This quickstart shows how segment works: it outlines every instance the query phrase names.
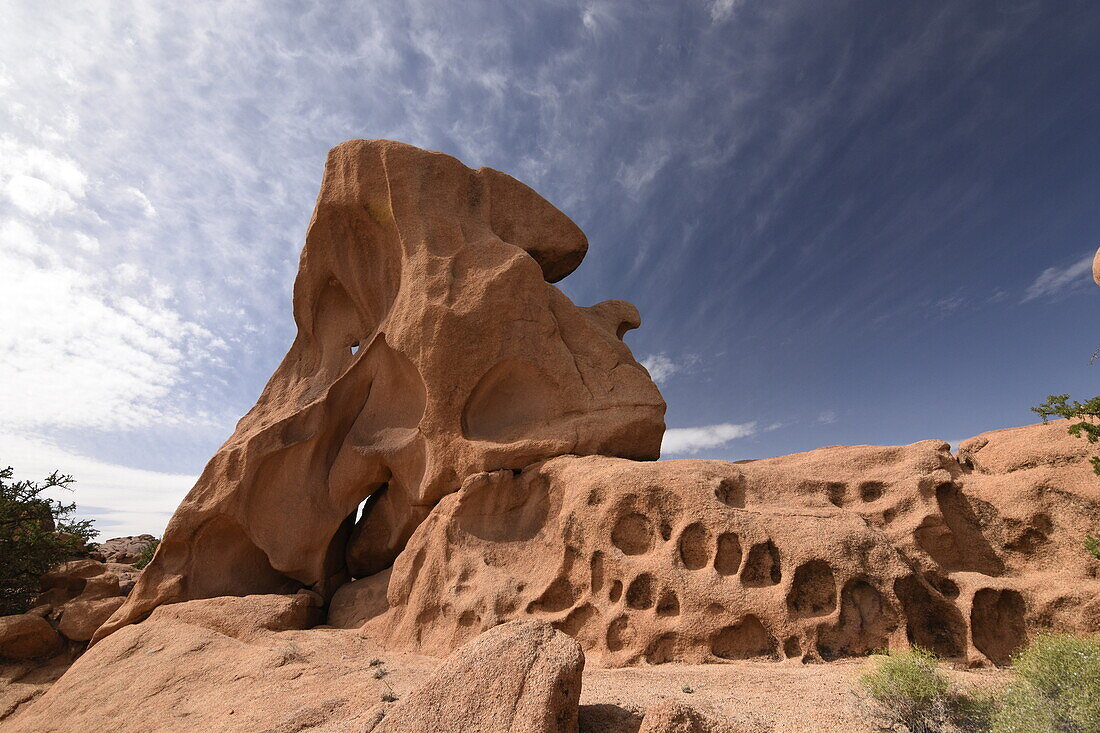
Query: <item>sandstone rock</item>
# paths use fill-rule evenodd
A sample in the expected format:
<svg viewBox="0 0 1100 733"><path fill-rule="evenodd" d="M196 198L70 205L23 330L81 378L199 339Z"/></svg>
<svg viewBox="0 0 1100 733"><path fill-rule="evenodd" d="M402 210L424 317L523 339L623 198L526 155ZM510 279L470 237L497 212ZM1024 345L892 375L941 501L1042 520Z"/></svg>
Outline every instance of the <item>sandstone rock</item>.
<svg viewBox="0 0 1100 733"><path fill-rule="evenodd" d="M108 539L98 545L96 552L100 557L101 561L109 563L131 564L137 561L145 550L156 542L157 538L149 534L144 534L136 536L128 536Z"/></svg>
<svg viewBox="0 0 1100 733"><path fill-rule="evenodd" d="M743 465L696 460L641 463L604 457L560 457L529 467L518 475L510 471L477 474L435 508L394 565L388 591L389 611L368 621L364 630L396 648L434 654L460 645L484 629L514 618L541 618L577 639L592 663L603 666L681 662L720 662L739 659L826 658L865 654L876 648L905 645L907 629L918 636L943 619L935 614L909 622L910 612L896 593L896 584L912 577L912 570L890 541L883 513L914 505L921 485L952 477L943 467L953 462L945 444L931 441L904 448L858 448L832 449ZM960 624L952 638L961 654L965 629ZM924 513L936 511L934 501L925 500ZM926 606L940 597L930 588Z"/></svg>
<svg viewBox="0 0 1100 733"><path fill-rule="evenodd" d="M367 621L384 613L389 608L387 594L391 572L391 568L374 575L347 583L338 589L329 604L327 623L338 628L358 628Z"/></svg>
<svg viewBox="0 0 1100 733"><path fill-rule="evenodd" d="M12 659L27 659L51 655L59 650L61 641L57 634L47 621L39 615L27 614L0 617L0 657Z"/></svg>
<svg viewBox="0 0 1100 733"><path fill-rule="evenodd" d="M309 628L317 624L322 617L319 599L302 594L290 595L256 595L241 597L218 597L162 606L156 609L150 619L165 621L171 620L211 629L230 637L238 639L246 639L262 631L280 631Z"/></svg>
<svg viewBox="0 0 1100 733"><path fill-rule="evenodd" d="M1094 282L1100 285L1100 250L1099 248L1094 256L1092 272L1094 278Z"/></svg>
<svg viewBox="0 0 1100 733"><path fill-rule="evenodd" d="M504 733L576 733L584 657L577 643L544 623L516 621L489 630L445 660L423 685L390 708L372 733L405 733L409 731Z"/></svg>
<svg viewBox="0 0 1100 733"><path fill-rule="evenodd" d="M731 724L720 720L714 716L706 714L682 701L666 700L647 708L639 733L739 733L739 729Z"/></svg>
<svg viewBox="0 0 1100 733"><path fill-rule="evenodd" d="M945 657L974 664L1004 664L1034 629L1085 630L1093 625L1089 602L1100 596L1096 561L1079 548L1081 528L1100 524L1100 492L1088 462L1088 446L1066 434L1064 422L989 433L964 443L959 464L942 441L927 441L904 447L837 447L740 464L711 461L634 462L610 458L562 456L522 470L478 473L434 509L392 568L385 612L372 594L370 609L356 614L352 596L338 591L339 609L329 623L359 625L394 648L437 654L455 648L485 629L510 619L540 617L579 640L592 665L615 666L668 662L716 662L741 658L828 660L917 643Z"/></svg>
<svg viewBox="0 0 1100 733"><path fill-rule="evenodd" d="M286 721L291 731L316 730L309 721L324 720L333 725L332 731L357 731L362 729L351 723L357 713L367 711L387 688L365 662L379 653L377 645L354 632L329 629L273 632L259 629L233 637L203 625L214 615L187 611L186 618L169 616L170 605L157 610L161 615L123 629L83 652L58 682L25 710L0 723L4 733L71 733L75 731L112 731L116 733L199 730L251 733L279 728ZM412 659L388 680L402 697L411 687L404 678L423 679L437 661Z"/></svg>
<svg viewBox="0 0 1100 733"><path fill-rule="evenodd" d="M470 170L454 158L389 141L351 141L331 150L293 291L298 336L258 401L210 463L169 524L159 550L119 614L101 630L100 636L145 617L159 604L213 596L287 592L308 585L328 596L349 577L367 577L388 567L432 506L474 472L522 467L559 454L602 454L638 459L658 458L665 406L655 385L620 338L640 323L636 308L618 300L580 309L551 284L576 268L588 247L584 234L563 214L520 182L491 169ZM369 496L361 516L356 509Z"/></svg>
<svg viewBox="0 0 1100 733"><path fill-rule="evenodd" d="M124 600L121 596L84 600L79 599L71 601L61 607L61 614L58 626L58 631L67 638L73 641L87 641L91 639L95 631L121 606Z"/></svg>
<svg viewBox="0 0 1100 733"><path fill-rule="evenodd" d="M106 567L103 563L89 559L79 559L66 562L56 569L42 576L40 586L43 591L59 588L75 594L82 592L89 578L102 575L106 571Z"/></svg>

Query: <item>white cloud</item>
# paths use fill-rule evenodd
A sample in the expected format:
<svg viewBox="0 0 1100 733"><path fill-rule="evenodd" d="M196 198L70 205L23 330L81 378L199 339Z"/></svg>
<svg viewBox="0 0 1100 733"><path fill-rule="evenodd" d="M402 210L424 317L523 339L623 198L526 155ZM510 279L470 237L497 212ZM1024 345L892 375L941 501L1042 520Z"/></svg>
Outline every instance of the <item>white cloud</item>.
<svg viewBox="0 0 1100 733"><path fill-rule="evenodd" d="M40 179L25 175L17 175L10 178L5 187L5 192L9 200L17 207L31 216L48 218L58 213L71 210L75 207L75 203L69 194Z"/></svg>
<svg viewBox="0 0 1100 733"><path fill-rule="evenodd" d="M664 353L660 353L647 356L640 360L641 365L646 368L654 382L659 384L663 383L670 377L681 369L681 365L674 362Z"/></svg>
<svg viewBox="0 0 1100 733"><path fill-rule="evenodd" d="M818 422L822 424L832 424L837 422L837 417L835 411L830 410L821 412L818 417Z"/></svg>
<svg viewBox="0 0 1100 733"><path fill-rule="evenodd" d="M718 23L724 22L732 16L736 6L740 4L741 0L712 0L709 6L711 17L713 22Z"/></svg>
<svg viewBox="0 0 1100 733"><path fill-rule="evenodd" d="M663 352L648 355L639 360L640 364L646 368L654 382L662 384L675 374L688 372L692 370L699 360L699 356L695 354L689 354L673 359Z"/></svg>
<svg viewBox="0 0 1100 733"><path fill-rule="evenodd" d="M758 433L755 422L739 424L725 423L699 427L666 429L662 443L662 455L693 454L703 450L719 446L736 439L750 436Z"/></svg>
<svg viewBox="0 0 1100 733"><path fill-rule="evenodd" d="M157 213L156 209L146 195L140 190L131 186L123 187L123 192L137 204L146 217L154 217Z"/></svg>
<svg viewBox="0 0 1100 733"><path fill-rule="evenodd" d="M1072 263L1064 266L1046 268L1027 289L1024 297L1021 302L1026 302L1043 297L1055 297L1092 282L1090 276L1094 254L1090 252Z"/></svg>
<svg viewBox="0 0 1100 733"><path fill-rule="evenodd" d="M135 469L104 462L60 448L48 441L27 436L0 433L0 466L13 465L16 479L40 480L55 470L71 475L76 479L72 492L56 491L51 493L51 497L66 503L76 502L76 518L81 519L91 518L100 532L99 541L113 537L149 533L160 536L169 518L198 477Z"/></svg>
<svg viewBox="0 0 1100 733"><path fill-rule="evenodd" d="M0 313L0 401L4 428L82 427L104 429L131 429L157 423L188 422L186 405L168 398L189 369L201 365L213 347L214 336L147 294L145 303L132 296L118 294L139 277L135 269L122 264L115 273L88 273L64 263L23 224L7 221L0 223L0 261L5 297Z"/></svg>

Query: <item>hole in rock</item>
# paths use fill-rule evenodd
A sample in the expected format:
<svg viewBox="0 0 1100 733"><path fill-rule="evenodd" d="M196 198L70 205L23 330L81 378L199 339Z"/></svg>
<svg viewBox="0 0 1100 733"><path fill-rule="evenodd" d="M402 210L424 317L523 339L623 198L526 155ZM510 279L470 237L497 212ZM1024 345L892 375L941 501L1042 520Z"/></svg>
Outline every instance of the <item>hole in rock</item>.
<svg viewBox="0 0 1100 733"><path fill-rule="evenodd" d="M598 612L591 604L585 603L568 614L566 618L550 624L555 628L572 637L578 637L593 618L598 616Z"/></svg>
<svg viewBox="0 0 1100 733"><path fill-rule="evenodd" d="M889 634L898 627L895 614L885 603L880 592L866 581L854 580L848 582L842 591L840 616L836 626L818 628L818 650L824 660L829 661L845 656L864 656L887 648Z"/></svg>
<svg viewBox="0 0 1100 733"><path fill-rule="evenodd" d="M982 533L980 523L967 497L953 483L944 483L937 487L936 494L939 514L926 517L914 532L914 539L917 545L936 561L946 572L971 571L996 576L1004 572L1004 566Z"/></svg>
<svg viewBox="0 0 1100 733"><path fill-rule="evenodd" d="M787 597L787 605L792 615L799 617L823 616L832 613L836 606L836 589L834 576L830 565L823 560L815 559L800 565L795 571L791 587Z"/></svg>
<svg viewBox="0 0 1100 733"><path fill-rule="evenodd" d="M477 624L480 624L481 620L480 616L474 610L465 610L459 617L458 622L460 626L467 627L471 627Z"/></svg>
<svg viewBox="0 0 1100 733"><path fill-rule="evenodd" d="M778 550L771 540L767 540L752 547L749 552L741 576L742 584L751 587L760 587L778 584L781 580L782 575Z"/></svg>
<svg viewBox="0 0 1100 733"><path fill-rule="evenodd" d="M980 590L974 595L971 613L971 633L974 646L997 665L1007 665L1011 660L1011 655L1024 645L1026 638L1025 616L1026 606L1022 595L1015 590L986 588Z"/></svg>
<svg viewBox="0 0 1100 733"><path fill-rule="evenodd" d="M597 592L602 588L604 580L604 560L602 552L598 551L593 553L590 562L591 584L591 589L593 593Z"/></svg>
<svg viewBox="0 0 1100 733"><path fill-rule="evenodd" d="M648 553L653 545L653 540L651 524L649 520L645 515L635 512L620 517L613 528L611 538L612 543L626 555L638 555Z"/></svg>
<svg viewBox="0 0 1100 733"><path fill-rule="evenodd" d="M801 644L799 638L796 636L789 636L784 642L783 648L785 657L790 658L797 658L802 656Z"/></svg>
<svg viewBox="0 0 1100 733"><path fill-rule="evenodd" d="M722 575L735 575L739 570L742 558L742 549L737 535L729 532L720 534L717 540L717 545L714 563L715 570Z"/></svg>
<svg viewBox="0 0 1100 733"><path fill-rule="evenodd" d="M682 531L679 541L679 550L681 559L685 567L691 570L698 570L705 566L709 560L709 531L700 523L696 522L689 525Z"/></svg>
<svg viewBox="0 0 1100 733"><path fill-rule="evenodd" d="M1012 526L1008 520L1005 521L1006 527L1011 535L1004 545L1006 549L1028 555L1033 554L1042 545L1049 542L1049 536L1053 529L1053 523L1048 515L1040 513L1032 517L1029 523L1021 528L1020 525Z"/></svg>
<svg viewBox="0 0 1100 733"><path fill-rule="evenodd" d="M670 539L672 532L672 528L670 524L666 521L662 521L660 529L660 534L663 541L667 541Z"/></svg>
<svg viewBox="0 0 1100 733"><path fill-rule="evenodd" d="M488 370L472 391L463 410L461 422L463 435L472 440L482 440L505 443L514 441L526 436L542 433L546 424L551 421L554 398L552 386L535 367L524 362L509 359L499 363Z"/></svg>
<svg viewBox="0 0 1100 733"><path fill-rule="evenodd" d="M733 508L744 508L745 504L745 490L743 477L728 477L722 479L718 484L714 492L716 498L724 504Z"/></svg>
<svg viewBox="0 0 1100 733"><path fill-rule="evenodd" d="M961 657L966 651L966 625L963 617L957 607L940 597L925 585L918 576L912 575L895 581L894 590L901 603L906 622L907 637L910 643L929 650L944 658Z"/></svg>
<svg viewBox="0 0 1100 733"><path fill-rule="evenodd" d="M835 506L840 507L844 505L847 492L847 485L841 482L830 482L825 487L828 500Z"/></svg>
<svg viewBox="0 0 1100 733"><path fill-rule="evenodd" d="M880 498L885 494L886 484L880 481L867 481L860 484L859 490L861 500L865 502L871 502Z"/></svg>
<svg viewBox="0 0 1100 733"><path fill-rule="evenodd" d="M633 641L633 631L630 626L629 619L626 615L622 615L613 620L609 625L606 634L606 644L609 651L616 652L621 650Z"/></svg>
<svg viewBox="0 0 1100 733"><path fill-rule="evenodd" d="M680 614L680 608L677 593L667 588L661 595L657 603L656 610L657 615L662 616L675 616Z"/></svg>
<svg viewBox="0 0 1100 733"><path fill-rule="evenodd" d="M669 632L660 636L651 643L648 648L645 655L647 663L655 665L667 663L675 660L677 637L675 633Z"/></svg>
<svg viewBox="0 0 1100 733"><path fill-rule="evenodd" d="M711 640L711 651L715 656L725 659L748 659L758 657L775 657L775 641L755 615L748 615L738 624L722 628L714 634Z"/></svg>
<svg viewBox="0 0 1100 733"><path fill-rule="evenodd" d="M621 581L615 580L611 585L609 591L609 600L613 603L618 602L621 596L623 586Z"/></svg>
<svg viewBox="0 0 1100 733"><path fill-rule="evenodd" d="M576 593L567 576L558 576L550 585L539 598L529 604L527 613L540 612L558 612L572 607L576 601Z"/></svg>
<svg viewBox="0 0 1100 733"><path fill-rule="evenodd" d="M934 571L926 571L924 575L925 580L938 592L946 598L951 599L956 599L959 595L960 591L958 585L948 577Z"/></svg>
<svg viewBox="0 0 1100 733"><path fill-rule="evenodd" d="M237 521L225 515L218 515L203 523L196 533L191 550L192 562L205 571L191 575L189 592L195 598L210 598L220 596L241 596L255 594L295 593L303 584L290 578L273 568L266 553L254 544Z"/></svg>
<svg viewBox="0 0 1100 733"><path fill-rule="evenodd" d="M727 613L725 607L718 603L710 603L705 609L705 613L708 615L721 615Z"/></svg>
<svg viewBox="0 0 1100 733"><path fill-rule="evenodd" d="M626 592L626 603L628 607L640 610L652 607L654 603L654 577L648 573L640 573L629 585Z"/></svg>
<svg viewBox="0 0 1100 733"><path fill-rule="evenodd" d="M350 348L350 353L353 355L357 354L360 348L359 342L354 342L356 343L351 344L349 348Z"/></svg>

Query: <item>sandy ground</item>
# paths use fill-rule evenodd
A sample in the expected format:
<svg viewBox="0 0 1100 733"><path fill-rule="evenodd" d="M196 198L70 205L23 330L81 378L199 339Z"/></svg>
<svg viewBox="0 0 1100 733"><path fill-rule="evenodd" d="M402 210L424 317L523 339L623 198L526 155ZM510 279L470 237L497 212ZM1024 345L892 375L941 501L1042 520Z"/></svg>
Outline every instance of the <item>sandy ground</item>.
<svg viewBox="0 0 1100 733"><path fill-rule="evenodd" d="M185 720L189 729L288 732L358 731L390 687L400 697L417 687L440 661L434 657L381 651L372 640L348 631L282 632L251 641L227 643L193 627L172 627L155 634L136 634L123 655L109 659L95 650L76 664L85 668L61 681L55 692L66 692L39 699L65 668L60 662L42 668L25 664L0 666L0 728L6 731L178 730ZM771 731L876 731L854 691L855 680L868 664L864 658L823 664L753 661L706 665L669 664L621 669L586 669L581 700L580 725L581 732L625 733L637 731L646 708L662 699L678 699L732 722L740 733ZM999 685L1007 674L1002 670L950 671L963 686ZM381 659L388 673L383 682L375 679L371 659ZM150 665L150 654L169 663Z"/></svg>

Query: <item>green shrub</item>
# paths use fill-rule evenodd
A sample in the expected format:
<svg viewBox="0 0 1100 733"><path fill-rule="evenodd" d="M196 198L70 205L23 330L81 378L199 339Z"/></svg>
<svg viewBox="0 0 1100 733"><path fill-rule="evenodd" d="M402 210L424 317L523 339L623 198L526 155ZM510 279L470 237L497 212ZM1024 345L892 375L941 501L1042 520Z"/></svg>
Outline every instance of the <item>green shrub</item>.
<svg viewBox="0 0 1100 733"><path fill-rule="evenodd" d="M1040 635L1029 647L1014 658L1012 668L1015 678L1003 692L998 710L993 715L993 730L999 733L1100 733L1100 636L1078 637L1068 635Z"/></svg>
<svg viewBox="0 0 1100 733"><path fill-rule="evenodd" d="M132 566L138 569L142 569L146 567L152 559L160 542L159 540L154 540L151 544L141 551L137 559Z"/></svg>
<svg viewBox="0 0 1100 733"><path fill-rule="evenodd" d="M41 495L47 490L55 488L68 489L73 477L54 472L42 482L12 481L13 468L0 468L0 615L24 613L38 592L40 577L65 561L83 552L87 542L97 534L90 519L77 521L70 518L75 511L75 504L65 504Z"/></svg>
<svg viewBox="0 0 1100 733"><path fill-rule="evenodd" d="M986 714L985 704L971 700L954 689L949 679L938 670L936 654L915 646L909 651L894 653L875 659L875 668L860 677L859 683L873 702L872 712L888 729L902 726L911 733L941 733L979 729Z"/></svg>

